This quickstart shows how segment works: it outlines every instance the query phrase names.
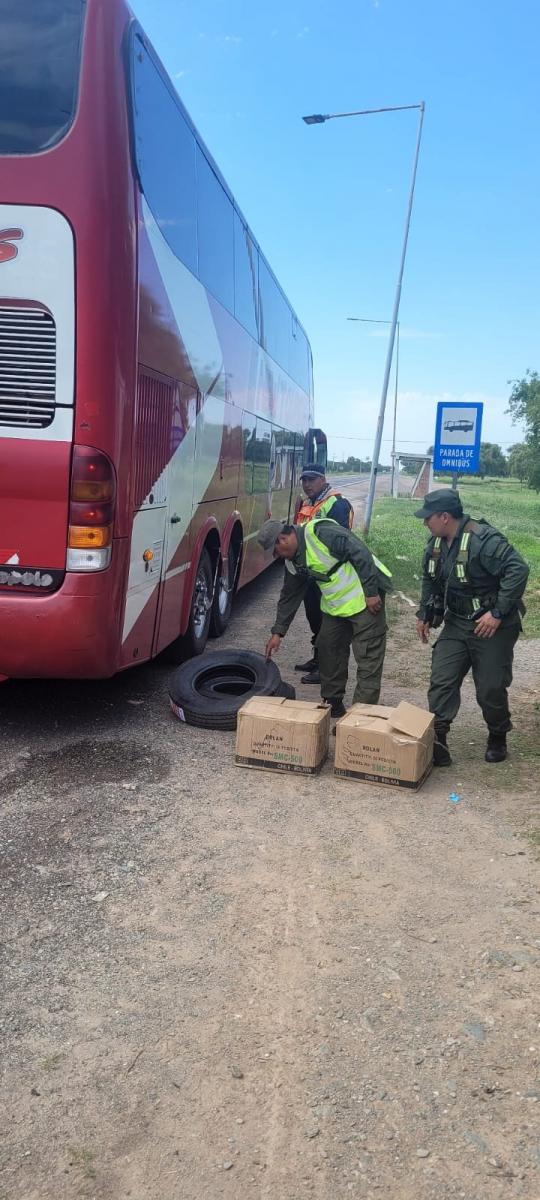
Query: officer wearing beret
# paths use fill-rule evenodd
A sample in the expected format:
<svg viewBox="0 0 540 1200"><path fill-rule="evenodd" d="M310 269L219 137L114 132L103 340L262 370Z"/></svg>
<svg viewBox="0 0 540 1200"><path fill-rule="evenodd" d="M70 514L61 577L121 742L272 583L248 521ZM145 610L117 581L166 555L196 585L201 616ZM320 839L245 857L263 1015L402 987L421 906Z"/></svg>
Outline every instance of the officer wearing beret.
<svg viewBox="0 0 540 1200"><path fill-rule="evenodd" d="M417 633L422 642L428 643L430 628L443 627L433 650L431 679L428 695L429 710L435 714L435 766L449 766L452 760L447 745L447 733L459 710L461 685L468 671L472 670L477 700L489 730L485 761L492 763L503 761L507 754L506 736L512 727L508 702L508 688L511 682L514 646L521 631L521 616L525 611L522 600L528 576L528 566L520 555L501 533L484 520L473 520L464 512L458 491L442 488L428 493L415 516L423 520L430 534L423 559L421 603L417 615Z"/></svg>

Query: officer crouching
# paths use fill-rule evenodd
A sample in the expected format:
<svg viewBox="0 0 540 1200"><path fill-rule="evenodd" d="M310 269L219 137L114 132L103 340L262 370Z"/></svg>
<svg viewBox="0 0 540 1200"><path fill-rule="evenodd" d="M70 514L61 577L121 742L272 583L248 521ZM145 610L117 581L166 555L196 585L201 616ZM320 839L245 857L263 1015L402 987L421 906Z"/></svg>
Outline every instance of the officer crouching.
<svg viewBox="0 0 540 1200"><path fill-rule="evenodd" d="M351 647L357 664L357 675L353 703L377 704L379 698L386 643L385 594L391 587L391 574L387 567L377 559L357 536L331 519L311 520L304 525L288 525L277 520L268 520L261 529L258 540L262 547L285 561L285 575L271 636L266 645L267 658L277 651L311 583L315 582L321 593L322 624L315 643L318 652L322 698L331 705L331 717L342 717L346 711L343 700L347 683L349 655Z"/></svg>
<svg viewBox="0 0 540 1200"><path fill-rule="evenodd" d="M425 495L423 507L414 514L423 520L431 535L424 554L421 601L417 616L417 633L423 643L429 642L429 629L444 625L434 647L428 701L430 711L435 715L435 740L434 760L435 766L449 766L452 761L447 745L447 733L459 710L461 684L471 668L476 696L489 732L485 760L491 763L502 762L507 756L506 734L512 729L508 700L508 688L512 680L513 650L521 629L521 616L525 611L522 599L530 569L521 556L502 534L484 520L472 520L463 510L458 491L439 489Z"/></svg>

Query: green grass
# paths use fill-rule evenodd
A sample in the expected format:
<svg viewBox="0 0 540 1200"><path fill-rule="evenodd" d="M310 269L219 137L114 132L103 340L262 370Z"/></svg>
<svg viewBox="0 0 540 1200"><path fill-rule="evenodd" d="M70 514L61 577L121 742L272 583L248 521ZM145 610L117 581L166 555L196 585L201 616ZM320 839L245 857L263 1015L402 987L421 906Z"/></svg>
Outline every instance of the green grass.
<svg viewBox="0 0 540 1200"><path fill-rule="evenodd" d="M512 480L477 480L460 484L459 489L465 511L473 517L484 517L505 535L520 552L529 564L531 570L525 599L527 614L524 620L525 637L540 637L540 496ZM395 588L415 600L419 597L422 553L428 534L420 520L413 515L420 502L407 499L393 500L385 497L376 502L369 539L370 548L392 570Z"/></svg>

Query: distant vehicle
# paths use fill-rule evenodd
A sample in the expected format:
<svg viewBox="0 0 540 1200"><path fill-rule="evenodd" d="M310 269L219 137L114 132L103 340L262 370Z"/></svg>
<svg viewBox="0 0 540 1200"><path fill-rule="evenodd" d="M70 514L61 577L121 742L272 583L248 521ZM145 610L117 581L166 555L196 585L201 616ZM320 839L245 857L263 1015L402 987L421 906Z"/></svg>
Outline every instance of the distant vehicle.
<svg viewBox="0 0 540 1200"><path fill-rule="evenodd" d="M469 432L473 430L475 422L463 419L461 420L447 420L444 424L444 430L451 432Z"/></svg>

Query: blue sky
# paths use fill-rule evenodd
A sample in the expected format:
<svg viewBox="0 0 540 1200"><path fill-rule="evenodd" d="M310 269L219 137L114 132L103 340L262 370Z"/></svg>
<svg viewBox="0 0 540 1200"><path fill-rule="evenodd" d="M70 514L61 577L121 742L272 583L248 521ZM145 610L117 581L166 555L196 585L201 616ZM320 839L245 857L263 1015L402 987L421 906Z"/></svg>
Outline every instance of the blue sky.
<svg viewBox="0 0 540 1200"><path fill-rule="evenodd" d="M533 0L395 0L276 0L272 5L233 0L131 0L134 7L309 335L314 355L316 420L327 431L332 455L371 453L386 353L386 328L346 322L347 316L386 319L391 317L418 120L416 111L332 121L308 128L300 116L426 101L426 113L400 313L401 340L397 445L403 450L425 450L433 440L436 400L485 402L483 439L509 444L522 436L505 414L510 389L507 381L540 367L540 157L538 63L540 8ZM391 411L387 411L381 461L389 461Z"/></svg>

